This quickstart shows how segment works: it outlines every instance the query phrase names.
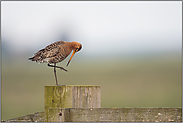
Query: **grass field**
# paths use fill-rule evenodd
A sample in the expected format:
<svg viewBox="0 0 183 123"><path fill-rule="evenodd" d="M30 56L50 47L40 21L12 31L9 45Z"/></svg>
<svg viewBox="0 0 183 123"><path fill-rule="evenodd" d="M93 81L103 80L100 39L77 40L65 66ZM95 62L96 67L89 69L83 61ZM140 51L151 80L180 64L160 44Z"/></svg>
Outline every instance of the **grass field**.
<svg viewBox="0 0 183 123"><path fill-rule="evenodd" d="M182 102L181 95L181 60L180 56L166 56L154 56L151 58L125 59L127 60L115 59L111 60L107 59L99 60L78 60L77 57L73 59L68 67L65 68L69 69L67 73L58 69L57 68L57 73L59 84L72 85L100 85L102 90L102 107L181 107ZM26 58L25 62L17 62L13 64L9 61L2 60L2 89L1 93L2 97L2 105L1 118L4 120L33 113L40 111L44 111L44 85L55 85L55 80L53 72L53 68L49 68L46 64L40 64L28 61ZM60 66L66 66L67 60L62 63L57 64Z"/></svg>

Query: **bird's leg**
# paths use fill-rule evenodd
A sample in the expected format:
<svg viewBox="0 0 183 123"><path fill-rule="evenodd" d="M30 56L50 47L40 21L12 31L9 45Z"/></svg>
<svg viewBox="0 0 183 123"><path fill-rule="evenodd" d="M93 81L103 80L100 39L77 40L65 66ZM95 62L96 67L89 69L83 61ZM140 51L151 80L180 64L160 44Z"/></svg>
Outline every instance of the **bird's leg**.
<svg viewBox="0 0 183 123"><path fill-rule="evenodd" d="M52 65L48 64L49 67L59 68L65 71L68 71L62 67L56 66L56 63L53 64L55 65Z"/></svg>
<svg viewBox="0 0 183 123"><path fill-rule="evenodd" d="M56 73L56 68L54 67L54 71L56 81L56 85L58 85L58 83ZM54 63L54 66L57 66L56 65L56 63Z"/></svg>
<svg viewBox="0 0 183 123"><path fill-rule="evenodd" d="M56 81L56 85L58 85L58 83L56 73L56 68L59 68L64 70L67 71L67 70L62 67L56 66L56 63L53 64L55 65L52 65L48 64L49 67L54 67L54 72Z"/></svg>

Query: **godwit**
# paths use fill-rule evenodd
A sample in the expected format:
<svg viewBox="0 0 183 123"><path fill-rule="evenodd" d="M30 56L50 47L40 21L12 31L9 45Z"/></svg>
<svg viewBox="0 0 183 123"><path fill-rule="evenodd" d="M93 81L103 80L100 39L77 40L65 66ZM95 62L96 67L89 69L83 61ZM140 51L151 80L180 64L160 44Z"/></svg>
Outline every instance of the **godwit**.
<svg viewBox="0 0 183 123"><path fill-rule="evenodd" d="M56 81L56 85L58 85L58 83L56 73L56 68L59 68L65 71L68 71L62 67L56 66L56 63L63 61L71 52L73 49L73 52L67 64L67 66L68 66L72 58L75 53L81 50L82 46L80 43L73 41L74 42L59 41L57 42L55 42L47 46L43 49L42 49L35 53L33 57L31 58L29 58L29 60L34 61L41 63L48 63L47 65L50 67L54 67L54 73ZM54 65L49 65L52 63L54 63Z"/></svg>

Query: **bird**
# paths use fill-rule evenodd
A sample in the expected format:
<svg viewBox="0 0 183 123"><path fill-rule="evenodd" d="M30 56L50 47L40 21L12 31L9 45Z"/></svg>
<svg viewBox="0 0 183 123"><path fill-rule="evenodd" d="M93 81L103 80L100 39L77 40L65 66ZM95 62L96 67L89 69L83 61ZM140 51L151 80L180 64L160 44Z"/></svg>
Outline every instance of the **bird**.
<svg viewBox="0 0 183 123"><path fill-rule="evenodd" d="M54 67L54 72L56 83L57 86L58 84L56 72L56 68L60 68L62 70L67 71L66 69L62 67L56 66L56 63L58 63L62 61L73 51L73 52L66 66L68 66L75 53L81 50L82 49L82 45L79 43L75 41L70 42L64 41L59 41L52 43L44 48L36 52L32 57L27 60L29 60L41 63L48 63L47 65L50 67ZM53 64L55 65L50 65Z"/></svg>

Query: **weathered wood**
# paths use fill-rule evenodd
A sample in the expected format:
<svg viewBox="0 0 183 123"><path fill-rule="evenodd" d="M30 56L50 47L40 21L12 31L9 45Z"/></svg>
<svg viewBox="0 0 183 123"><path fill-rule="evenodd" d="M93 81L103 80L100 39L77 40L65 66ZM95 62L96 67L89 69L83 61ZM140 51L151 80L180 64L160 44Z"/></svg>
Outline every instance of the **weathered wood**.
<svg viewBox="0 0 183 123"><path fill-rule="evenodd" d="M37 113L27 115L25 116L14 118L4 121L0 121L3 122L44 122L45 120L45 116L44 112L35 112Z"/></svg>
<svg viewBox="0 0 183 123"><path fill-rule="evenodd" d="M45 110L44 112L40 112L8 120L5 122L44 122L42 121L51 122L182 122L182 108L101 108L101 90L100 86L83 86L79 85L75 86L70 86L66 85L68 86L45 86Z"/></svg>
<svg viewBox="0 0 183 123"><path fill-rule="evenodd" d="M49 118L48 122L182 122L182 108L60 108L62 109L56 108L50 108L49 111ZM60 110L62 112L62 116L59 115Z"/></svg>
<svg viewBox="0 0 183 123"><path fill-rule="evenodd" d="M46 121L48 121L48 110L51 108L100 108L101 106L101 90L100 86L81 85L80 85L68 85L64 86L45 86L45 92L44 105L45 109Z"/></svg>
<svg viewBox="0 0 183 123"><path fill-rule="evenodd" d="M87 109L81 108L54 108L50 108L49 111L49 122L182 122L182 108L85 108ZM21 117L15 118L5 121L0 121L3 122L41 122L45 121L44 112L36 112L38 113L28 115ZM62 116L59 115L60 111L62 112Z"/></svg>

